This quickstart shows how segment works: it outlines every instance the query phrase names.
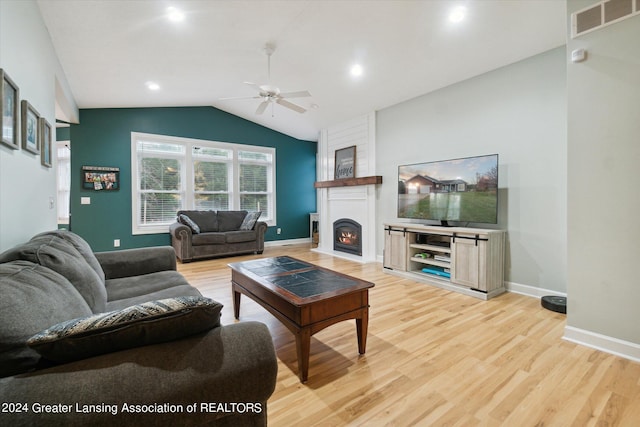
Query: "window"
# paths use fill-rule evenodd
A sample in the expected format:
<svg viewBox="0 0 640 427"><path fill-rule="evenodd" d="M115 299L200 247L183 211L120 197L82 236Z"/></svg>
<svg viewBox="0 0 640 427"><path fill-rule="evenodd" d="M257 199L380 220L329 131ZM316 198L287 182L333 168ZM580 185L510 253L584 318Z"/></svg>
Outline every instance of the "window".
<svg viewBox="0 0 640 427"><path fill-rule="evenodd" d="M251 211L262 211L264 216L269 217L269 171L273 162L273 155L266 153L243 151L238 151L239 177L240 209Z"/></svg>
<svg viewBox="0 0 640 427"><path fill-rule="evenodd" d="M230 202L230 198L232 194L229 183L230 183L233 155L233 151L228 149L213 148L207 147L196 146L192 147L193 167L194 203L195 209L204 210L208 209L213 210L229 210Z"/></svg>
<svg viewBox="0 0 640 427"><path fill-rule="evenodd" d="M133 234L162 233L168 232L168 226L175 221L177 211L182 209L215 210L235 210L262 211L260 220L275 226L275 148L261 147L138 133L132 133L132 204Z"/></svg>
<svg viewBox="0 0 640 427"><path fill-rule="evenodd" d="M71 154L69 141L58 141L56 145L57 182L57 224L69 224L70 196L71 170L70 166Z"/></svg>

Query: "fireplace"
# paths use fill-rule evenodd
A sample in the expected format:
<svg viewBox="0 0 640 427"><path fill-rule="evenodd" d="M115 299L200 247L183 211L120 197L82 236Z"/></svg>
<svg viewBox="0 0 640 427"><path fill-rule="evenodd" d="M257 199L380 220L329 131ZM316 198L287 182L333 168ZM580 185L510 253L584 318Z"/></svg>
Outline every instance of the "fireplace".
<svg viewBox="0 0 640 427"><path fill-rule="evenodd" d="M350 219L343 218L338 220L333 223L334 245L334 250L361 256L362 254L362 241L361 236L362 228L359 223Z"/></svg>

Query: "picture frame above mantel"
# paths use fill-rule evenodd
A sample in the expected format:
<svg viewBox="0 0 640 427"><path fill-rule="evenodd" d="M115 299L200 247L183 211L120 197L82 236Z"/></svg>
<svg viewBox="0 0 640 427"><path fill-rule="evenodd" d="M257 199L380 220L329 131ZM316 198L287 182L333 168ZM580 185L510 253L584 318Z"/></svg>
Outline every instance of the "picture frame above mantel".
<svg viewBox="0 0 640 427"><path fill-rule="evenodd" d="M356 145L335 150L334 177L335 180L344 179L355 178L356 174Z"/></svg>

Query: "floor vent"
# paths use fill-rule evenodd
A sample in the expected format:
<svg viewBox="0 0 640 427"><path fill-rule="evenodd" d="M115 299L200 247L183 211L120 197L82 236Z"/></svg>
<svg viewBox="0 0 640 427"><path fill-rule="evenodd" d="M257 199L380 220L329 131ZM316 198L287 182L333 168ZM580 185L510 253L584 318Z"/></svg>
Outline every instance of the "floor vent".
<svg viewBox="0 0 640 427"><path fill-rule="evenodd" d="M640 14L640 0L605 0L576 12L572 14L572 38L633 16Z"/></svg>

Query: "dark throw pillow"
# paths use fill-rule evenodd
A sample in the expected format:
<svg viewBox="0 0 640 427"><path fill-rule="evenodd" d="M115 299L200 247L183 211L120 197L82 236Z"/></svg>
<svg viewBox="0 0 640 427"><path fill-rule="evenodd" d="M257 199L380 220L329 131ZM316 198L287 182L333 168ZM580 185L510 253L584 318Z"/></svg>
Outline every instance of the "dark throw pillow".
<svg viewBox="0 0 640 427"><path fill-rule="evenodd" d="M184 214L180 214L178 218L179 222L187 226L191 229L194 234L199 234L201 230L199 226L188 216Z"/></svg>
<svg viewBox="0 0 640 427"><path fill-rule="evenodd" d="M255 224L259 218L261 214L261 211L251 211L253 212L248 212L243 221L240 227L240 230L251 230L253 229Z"/></svg>
<svg viewBox="0 0 640 427"><path fill-rule="evenodd" d="M74 319L57 324L33 336L27 341L27 345L47 359L61 363L69 362L98 355L140 346L170 341L202 332L220 326L220 313L223 305L209 298L197 296L184 296L143 303L120 310Z"/></svg>

